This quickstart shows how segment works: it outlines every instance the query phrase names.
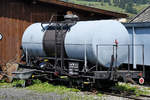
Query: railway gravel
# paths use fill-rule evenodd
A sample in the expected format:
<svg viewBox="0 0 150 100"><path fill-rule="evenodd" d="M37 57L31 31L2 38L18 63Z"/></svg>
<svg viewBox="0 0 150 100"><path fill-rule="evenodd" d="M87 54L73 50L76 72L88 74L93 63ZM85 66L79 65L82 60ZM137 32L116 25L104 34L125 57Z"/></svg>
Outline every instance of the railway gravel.
<svg viewBox="0 0 150 100"><path fill-rule="evenodd" d="M45 93L43 94L32 91L31 90L27 90L23 88L0 88L0 100L71 100L67 94L58 95L57 93ZM104 95L99 98L98 96L96 96L94 98L94 100L131 100L133 99L122 98L124 97L119 97L108 95ZM74 97L73 100L85 100L81 98L83 97L84 97L84 93L83 92L79 92L79 93L76 94L79 95L77 94L81 95L78 97L76 95L75 99ZM91 100L90 97L89 99L85 99L87 100ZM80 96L82 95L82 97Z"/></svg>

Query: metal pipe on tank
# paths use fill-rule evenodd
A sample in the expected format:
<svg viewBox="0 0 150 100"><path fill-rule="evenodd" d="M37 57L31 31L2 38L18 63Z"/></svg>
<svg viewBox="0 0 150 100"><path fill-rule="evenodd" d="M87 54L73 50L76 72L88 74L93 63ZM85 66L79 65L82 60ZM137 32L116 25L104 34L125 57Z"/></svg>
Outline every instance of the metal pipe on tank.
<svg viewBox="0 0 150 100"><path fill-rule="evenodd" d="M98 45L96 45L96 57L98 57ZM98 71L98 58L96 61L96 71Z"/></svg>
<svg viewBox="0 0 150 100"><path fill-rule="evenodd" d="M28 66L28 52L27 47L25 52L26 54L26 62Z"/></svg>
<svg viewBox="0 0 150 100"><path fill-rule="evenodd" d="M133 46L132 51L132 56L133 64L133 68L136 69L136 52L135 41L136 37L135 39L136 34L135 36L136 32L135 34L135 29L133 25L132 30L133 30L132 39L132 46L133 44L132 48Z"/></svg>
<svg viewBox="0 0 150 100"><path fill-rule="evenodd" d="M144 55L144 45L142 45L142 49L143 61L143 77L145 77L145 65L144 62L145 64L144 60L145 56Z"/></svg>
<svg viewBox="0 0 150 100"><path fill-rule="evenodd" d="M130 70L130 45L128 43L128 73Z"/></svg>
<svg viewBox="0 0 150 100"><path fill-rule="evenodd" d="M85 40L84 49L84 62L85 72L87 72L87 46L85 45L87 45Z"/></svg>

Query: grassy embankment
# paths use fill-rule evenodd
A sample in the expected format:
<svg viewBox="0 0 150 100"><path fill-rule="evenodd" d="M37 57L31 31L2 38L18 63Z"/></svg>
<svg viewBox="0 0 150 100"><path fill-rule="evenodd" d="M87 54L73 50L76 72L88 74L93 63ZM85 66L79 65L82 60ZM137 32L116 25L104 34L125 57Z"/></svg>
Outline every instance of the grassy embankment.
<svg viewBox="0 0 150 100"><path fill-rule="evenodd" d="M108 10L116 12L125 13L129 15L129 19L133 18L136 14L128 13L125 11L125 9L120 8L113 5L115 4L111 3L112 5L107 4L109 3L103 3L103 6L101 2L91 2L93 1L88 2L83 0L67 0L70 2L77 4L89 6L97 8L102 9ZM149 4L145 4L137 5L135 3L133 9L134 7L137 11L137 13L139 13L145 8L149 6Z"/></svg>

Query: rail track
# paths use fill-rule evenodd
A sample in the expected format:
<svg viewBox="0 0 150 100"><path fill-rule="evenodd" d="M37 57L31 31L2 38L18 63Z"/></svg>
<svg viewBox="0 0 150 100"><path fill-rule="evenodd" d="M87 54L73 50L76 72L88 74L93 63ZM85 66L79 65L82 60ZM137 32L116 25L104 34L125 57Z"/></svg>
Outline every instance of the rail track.
<svg viewBox="0 0 150 100"><path fill-rule="evenodd" d="M145 97L149 99L147 100L150 100L150 95L140 95L140 97Z"/></svg>
<svg viewBox="0 0 150 100"><path fill-rule="evenodd" d="M150 100L150 96L144 95L137 96L135 95L128 95L130 96L117 94L112 93L104 92L104 94L114 96L126 98L136 100Z"/></svg>
<svg viewBox="0 0 150 100"><path fill-rule="evenodd" d="M121 97L133 100L150 100L150 95L142 95L136 96L134 93L130 92L122 93L116 90L108 89L106 90L99 90L100 93L113 96Z"/></svg>

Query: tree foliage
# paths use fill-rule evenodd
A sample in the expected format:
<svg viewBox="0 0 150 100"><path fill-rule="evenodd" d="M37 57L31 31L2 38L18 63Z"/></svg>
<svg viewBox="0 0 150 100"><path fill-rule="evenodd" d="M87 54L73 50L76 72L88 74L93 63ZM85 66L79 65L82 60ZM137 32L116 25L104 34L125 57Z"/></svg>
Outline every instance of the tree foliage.
<svg viewBox="0 0 150 100"><path fill-rule="evenodd" d="M101 6L105 6L104 3L108 3L110 5L116 6L120 8L125 9L126 12L130 13L137 14L137 11L134 7L134 5L145 4L146 4L150 3L150 0L78 0L81 1L96 2L101 2ZM66 1L70 1L68 0L63 0Z"/></svg>

